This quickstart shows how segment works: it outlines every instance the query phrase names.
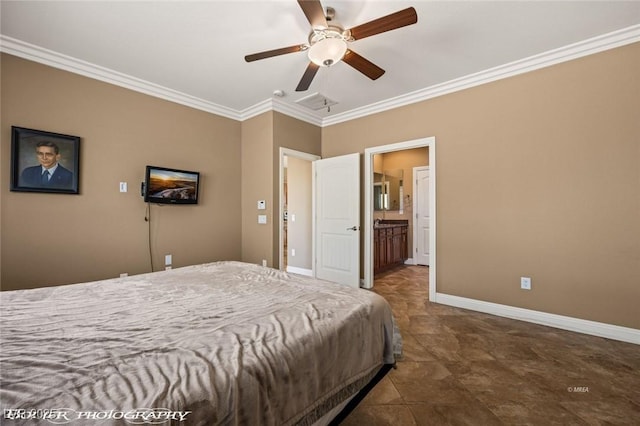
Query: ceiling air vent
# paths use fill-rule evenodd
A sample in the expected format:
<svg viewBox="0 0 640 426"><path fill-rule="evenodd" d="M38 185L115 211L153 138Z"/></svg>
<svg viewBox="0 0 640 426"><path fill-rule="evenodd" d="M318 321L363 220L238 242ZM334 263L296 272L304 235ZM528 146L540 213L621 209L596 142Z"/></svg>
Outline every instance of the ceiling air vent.
<svg viewBox="0 0 640 426"><path fill-rule="evenodd" d="M319 110L330 107L337 104L337 102L330 99L323 95L319 93L314 93L295 102L298 104L313 110Z"/></svg>

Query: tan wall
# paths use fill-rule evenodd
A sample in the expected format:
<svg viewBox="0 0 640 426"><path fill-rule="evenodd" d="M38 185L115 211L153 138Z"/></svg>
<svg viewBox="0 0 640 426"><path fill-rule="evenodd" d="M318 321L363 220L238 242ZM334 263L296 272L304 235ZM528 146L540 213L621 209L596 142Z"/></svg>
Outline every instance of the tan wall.
<svg viewBox="0 0 640 426"><path fill-rule="evenodd" d="M240 212L242 219L242 260L250 263L261 264L264 259L269 267L274 265L273 244L273 227L275 206L272 180L274 172L273 163L270 159L273 151L273 112L267 112L243 122L242 127L242 208ZM257 204L259 200L266 200L266 210L257 210ZM267 215L267 224L258 224L258 215Z"/></svg>
<svg viewBox="0 0 640 426"><path fill-rule="evenodd" d="M151 243L156 268L164 266L164 254L173 254L173 267L224 259L238 259L240 255L240 137L240 123L94 80L4 54L1 65L2 90L0 199L1 203L1 284L3 290L69 283L115 277L124 272L135 274L149 271L148 224L144 220L146 206L139 191L146 164L200 171L202 176L201 203L196 206L151 206ZM80 195L9 192L12 125L81 136ZM129 193L119 193L119 181L128 181Z"/></svg>
<svg viewBox="0 0 640 426"><path fill-rule="evenodd" d="M437 197L437 291L443 293L640 329L637 302L640 298L640 154L640 77L640 43L627 46L375 115L323 128L322 156L327 157L362 151L366 148L432 136L436 137ZM519 289L519 276L532 276L532 291Z"/></svg>

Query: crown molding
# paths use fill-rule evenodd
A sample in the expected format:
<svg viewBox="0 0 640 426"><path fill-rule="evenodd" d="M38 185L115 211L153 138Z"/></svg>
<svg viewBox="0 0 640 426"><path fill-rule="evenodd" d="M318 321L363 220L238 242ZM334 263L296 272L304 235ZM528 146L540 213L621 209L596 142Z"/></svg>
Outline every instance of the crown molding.
<svg viewBox="0 0 640 426"><path fill-rule="evenodd" d="M187 94L152 83L103 67L65 55L16 39L2 35L0 35L0 51L25 59L101 81L176 103L232 119L240 120L240 116L237 111Z"/></svg>
<svg viewBox="0 0 640 426"><path fill-rule="evenodd" d="M0 34L0 51L19 57L139 92L169 101L239 121L243 121L268 111L277 111L303 121L322 127L336 124L419 102L553 65L640 41L640 25L636 25L553 50L456 79L324 118L319 117L297 105L290 104L276 99L268 99L241 111L232 109L121 73L6 36Z"/></svg>
<svg viewBox="0 0 640 426"><path fill-rule="evenodd" d="M316 116L297 105L289 104L278 99L272 98L261 102L240 112L240 120L243 121L269 111L274 111L279 112L305 122L318 126L322 126L322 119Z"/></svg>
<svg viewBox="0 0 640 426"><path fill-rule="evenodd" d="M238 118L241 122L259 115L263 113L268 112L273 110L272 103L272 99L267 99L246 109L241 111Z"/></svg>
<svg viewBox="0 0 640 426"><path fill-rule="evenodd" d="M546 52L446 82L422 89L325 118L322 122L323 127L347 121L419 102L517 75L557 64L640 41L640 24L619 30Z"/></svg>

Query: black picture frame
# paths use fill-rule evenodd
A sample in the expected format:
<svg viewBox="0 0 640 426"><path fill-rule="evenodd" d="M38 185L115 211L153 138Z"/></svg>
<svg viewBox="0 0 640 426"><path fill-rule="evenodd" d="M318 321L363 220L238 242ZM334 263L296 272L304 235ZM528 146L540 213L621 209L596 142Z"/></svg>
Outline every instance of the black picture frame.
<svg viewBox="0 0 640 426"><path fill-rule="evenodd" d="M79 187L80 137L20 127L12 126L11 175L11 191L26 192L75 194L79 194ZM55 172L47 177L42 176L44 166L48 167L57 164Z"/></svg>

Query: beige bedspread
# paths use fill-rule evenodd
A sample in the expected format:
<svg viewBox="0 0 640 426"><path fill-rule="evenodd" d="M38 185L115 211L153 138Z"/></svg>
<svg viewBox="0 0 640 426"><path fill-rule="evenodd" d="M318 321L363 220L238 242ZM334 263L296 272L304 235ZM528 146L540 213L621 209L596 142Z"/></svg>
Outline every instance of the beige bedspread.
<svg viewBox="0 0 640 426"><path fill-rule="evenodd" d="M171 424L226 425L269 425L310 424L339 401L366 383L383 363L394 363L392 310L383 298L369 291L350 288L241 262L218 262L155 273L89 283L0 293L1 340L0 345L0 401L3 425L68 423L77 425L150 424L169 419Z"/></svg>

